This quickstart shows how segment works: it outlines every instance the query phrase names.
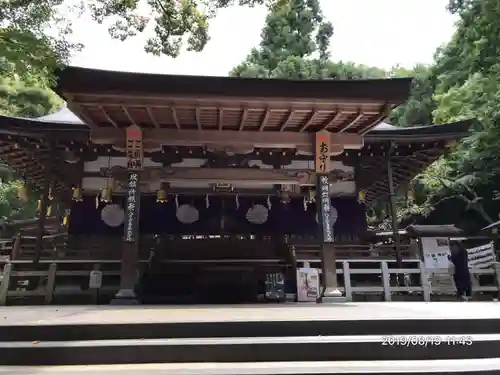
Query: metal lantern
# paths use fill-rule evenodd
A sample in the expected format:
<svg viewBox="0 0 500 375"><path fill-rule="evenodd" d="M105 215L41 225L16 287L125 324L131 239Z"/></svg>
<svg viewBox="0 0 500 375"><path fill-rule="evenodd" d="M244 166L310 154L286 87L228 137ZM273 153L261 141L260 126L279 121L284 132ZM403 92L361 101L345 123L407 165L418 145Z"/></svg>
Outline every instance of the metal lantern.
<svg viewBox="0 0 500 375"><path fill-rule="evenodd" d="M49 217L52 215L52 207L51 205L47 207L46 216Z"/></svg>
<svg viewBox="0 0 500 375"><path fill-rule="evenodd" d="M360 190L358 193L358 202L361 203L365 202L366 196L366 194L364 190Z"/></svg>
<svg viewBox="0 0 500 375"><path fill-rule="evenodd" d="M168 202L167 195L166 191L163 189L159 189L161 190L157 190L156 195L156 202L159 203L166 203Z"/></svg>
<svg viewBox="0 0 500 375"><path fill-rule="evenodd" d="M48 198L49 201L52 201L54 199L52 189L52 187L49 187Z"/></svg>
<svg viewBox="0 0 500 375"><path fill-rule="evenodd" d="M309 189L307 192L307 202L310 203L314 202L315 200L315 191L313 189Z"/></svg>
<svg viewBox="0 0 500 375"><path fill-rule="evenodd" d="M41 200L37 200L37 204L36 211L39 212L41 211Z"/></svg>
<svg viewBox="0 0 500 375"><path fill-rule="evenodd" d="M78 187L74 187L72 193L72 200L76 202L81 202L83 201L82 192L80 188Z"/></svg>
<svg viewBox="0 0 500 375"><path fill-rule="evenodd" d="M107 186L101 190L100 201L100 202L107 203L111 203L112 201L112 189L109 187Z"/></svg>
<svg viewBox="0 0 500 375"><path fill-rule="evenodd" d="M24 182L19 188L17 194L19 199L23 202L27 202L28 200L28 191L26 186Z"/></svg>

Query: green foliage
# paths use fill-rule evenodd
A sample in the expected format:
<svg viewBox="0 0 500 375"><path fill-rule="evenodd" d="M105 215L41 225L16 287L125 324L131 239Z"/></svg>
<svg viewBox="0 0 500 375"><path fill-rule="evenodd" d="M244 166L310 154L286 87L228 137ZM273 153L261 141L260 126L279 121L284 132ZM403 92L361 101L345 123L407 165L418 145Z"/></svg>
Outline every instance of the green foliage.
<svg viewBox="0 0 500 375"><path fill-rule="evenodd" d="M18 191L22 183L21 181L13 181L9 182L0 182L0 221L22 219L35 217L36 213L36 202L33 198L26 202L21 201L18 197Z"/></svg>
<svg viewBox="0 0 500 375"><path fill-rule="evenodd" d="M0 115L4 115L22 117L39 117L47 114L62 106L62 100L54 93L50 90L36 85L30 84L17 80L9 79L0 77Z"/></svg>

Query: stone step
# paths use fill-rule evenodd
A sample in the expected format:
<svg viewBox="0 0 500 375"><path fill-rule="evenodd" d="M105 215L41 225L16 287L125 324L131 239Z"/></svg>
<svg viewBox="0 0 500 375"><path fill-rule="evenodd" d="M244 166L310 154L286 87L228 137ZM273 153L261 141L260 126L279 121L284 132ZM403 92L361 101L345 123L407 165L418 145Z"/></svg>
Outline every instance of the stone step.
<svg viewBox="0 0 500 375"><path fill-rule="evenodd" d="M500 358L491 358L489 359L432 360L413 361L409 360L391 361L372 361L302 362L218 363L181 363L159 364L123 365L60 366L14 367L0 366L0 374L11 375L79 375L95 374L104 375L225 375L291 375L312 374L317 375L340 374L352 374L361 375L365 374L392 375L410 374L415 375L431 374L435 375L455 373L485 375L500 373Z"/></svg>
<svg viewBox="0 0 500 375"><path fill-rule="evenodd" d="M375 361L462 359L495 358L500 352L500 334L480 334L464 336L459 335L400 337L389 337L368 335L356 336L322 336L276 337L208 338L174 339L132 339L110 340L18 342L0 342L0 365L29 365L87 365L165 363L214 362L276 362L299 361L309 362L322 361Z"/></svg>
<svg viewBox="0 0 500 375"><path fill-rule="evenodd" d="M214 316L206 315L206 321L187 322L177 321L168 322L106 323L62 323L54 322L38 324L34 323L24 324L0 325L0 342L25 341L73 341L96 340L131 339L195 338L254 337L329 336L358 335L417 335L421 334L438 335L462 335L500 333L500 318L437 319L373 319L355 320L341 319L321 320L315 319L268 321L257 320L235 321L210 321Z"/></svg>

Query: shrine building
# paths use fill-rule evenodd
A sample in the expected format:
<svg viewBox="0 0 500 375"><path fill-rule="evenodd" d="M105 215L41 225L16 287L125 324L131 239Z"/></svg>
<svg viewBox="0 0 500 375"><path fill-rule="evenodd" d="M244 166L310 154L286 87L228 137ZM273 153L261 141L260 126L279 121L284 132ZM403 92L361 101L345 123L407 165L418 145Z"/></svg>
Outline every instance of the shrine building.
<svg viewBox="0 0 500 375"><path fill-rule="evenodd" d="M367 228L365 209L378 199L388 199L446 151L450 144L469 134L470 122L397 128L384 122L390 112L408 98L412 79L296 81L287 80L165 75L103 71L69 66L59 72L55 92L66 101L67 107L56 113L35 119L0 116L0 156L25 182L27 186L41 194L35 251L29 254L20 249L13 257L38 262L43 259L68 259L121 260L120 284L115 297L117 303L134 303L144 295L187 296L207 297L210 293L236 294L246 301L254 300L272 275L282 281L286 291L294 289L297 265L304 253L322 260L322 299L328 301L340 297L334 259L376 256L368 249L362 254L354 250L362 246ZM43 244L46 215L64 217L68 237L63 247L52 249ZM400 256L397 241L393 251L383 256Z"/></svg>

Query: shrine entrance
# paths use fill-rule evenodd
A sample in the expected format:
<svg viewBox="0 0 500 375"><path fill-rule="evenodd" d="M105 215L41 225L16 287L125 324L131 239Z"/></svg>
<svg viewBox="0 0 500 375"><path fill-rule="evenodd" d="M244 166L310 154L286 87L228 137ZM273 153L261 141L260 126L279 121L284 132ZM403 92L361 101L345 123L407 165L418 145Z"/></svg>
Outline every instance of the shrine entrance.
<svg viewBox="0 0 500 375"><path fill-rule="evenodd" d="M143 275L140 282L140 290L144 303L154 303L224 304L253 303L269 300L266 296L266 279L275 274L282 275L287 284L286 293L295 293L296 282L292 256L286 244L261 238L255 239L239 239L235 236L227 236L223 238L206 238L177 240L165 240L163 245L159 246Z"/></svg>

